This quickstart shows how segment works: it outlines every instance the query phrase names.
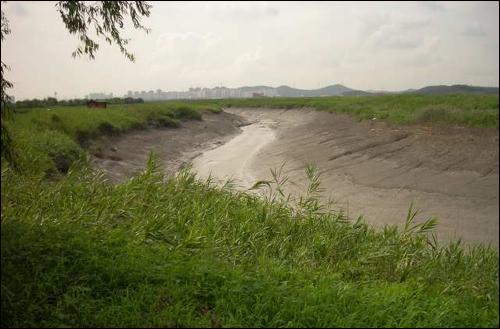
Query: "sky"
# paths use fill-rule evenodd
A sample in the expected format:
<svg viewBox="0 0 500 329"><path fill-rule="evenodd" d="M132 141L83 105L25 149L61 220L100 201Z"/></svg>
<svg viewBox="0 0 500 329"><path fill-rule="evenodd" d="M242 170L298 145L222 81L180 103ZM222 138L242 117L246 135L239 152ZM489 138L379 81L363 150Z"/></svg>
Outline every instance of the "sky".
<svg viewBox="0 0 500 329"><path fill-rule="evenodd" d="M12 68L5 77L15 85L10 93L18 100L53 96L56 91L60 99L82 97L91 92L113 92L115 96L122 96L128 91L147 91L151 90L182 91L192 87L213 87L222 85L232 88L257 85L279 86L284 85L304 89L312 89L340 83L350 88L365 90L402 90L441 84L463 84L498 87L499 83L499 2L313 2L154 2L150 17L142 20L143 24L153 30L149 34L135 30L127 17L122 37L133 39L127 48L137 57L135 62L128 61L115 46L109 46L101 39L95 61L84 58L73 59L71 55L78 45L78 38L66 31L54 2L10 1L1 5L12 31L1 44L1 60Z"/></svg>

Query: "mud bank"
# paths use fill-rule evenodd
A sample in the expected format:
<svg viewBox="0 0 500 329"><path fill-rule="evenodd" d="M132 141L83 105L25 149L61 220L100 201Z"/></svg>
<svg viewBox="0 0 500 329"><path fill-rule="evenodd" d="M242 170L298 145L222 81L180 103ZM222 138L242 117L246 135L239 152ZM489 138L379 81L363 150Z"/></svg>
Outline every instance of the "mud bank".
<svg viewBox="0 0 500 329"><path fill-rule="evenodd" d="M203 114L203 121L183 121L179 128L161 128L133 131L120 136L110 137L104 141L103 151L92 159L95 166L102 171L111 182L120 182L136 175L144 170L147 157L152 150L157 155L161 166L166 170L172 172L179 170L181 166L191 161L203 152L217 147L224 144L242 132L240 127L250 124L241 117L224 112L219 114L208 112Z"/></svg>
<svg viewBox="0 0 500 329"><path fill-rule="evenodd" d="M379 227L389 224L403 225L410 202L421 211L418 219L424 220L430 217L439 217L437 232L441 240L449 240L461 237L467 243L491 243L498 248L499 234L499 152L498 131L462 127L393 125L374 121L360 123L348 116L308 110L229 109L223 114L206 113L202 122L184 122L182 128L136 132L110 141L111 148L98 161L98 166L106 171L113 180L121 180L143 169L146 156L153 149L159 154L161 162L168 170L175 171L184 163L191 161L201 177L211 173L216 180L226 180L233 175L241 188L248 188L257 180L270 178L270 169L286 163L284 171L297 185L288 187L287 192L295 194L302 192L307 183L304 173L304 163L315 163L320 171L322 184L326 189L325 199L329 197L336 201L336 206L354 218L362 215L369 223Z"/></svg>
<svg viewBox="0 0 500 329"><path fill-rule="evenodd" d="M256 179L269 178L269 169L287 162L284 174L292 178L299 186L289 186L289 192L297 193L307 185L303 169L306 162L317 164L323 185L327 190L327 196L336 201L338 207L349 213L350 217L362 216L372 224L379 227L389 224L403 224L411 201L420 211L419 219L424 220L430 217L439 217L438 234L442 241L461 237L467 243L491 243L498 248L499 235L499 150L498 131L482 129L445 126L401 126L373 121L360 123L348 116L309 110L285 110L235 109L229 111L251 121L273 120L276 124L276 139L261 149L253 158L247 166Z"/></svg>

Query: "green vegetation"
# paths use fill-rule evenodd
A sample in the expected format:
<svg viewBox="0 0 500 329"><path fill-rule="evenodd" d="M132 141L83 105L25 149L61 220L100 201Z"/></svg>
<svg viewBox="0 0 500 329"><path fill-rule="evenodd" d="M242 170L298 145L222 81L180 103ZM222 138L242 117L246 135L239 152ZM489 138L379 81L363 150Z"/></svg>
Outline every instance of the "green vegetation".
<svg viewBox="0 0 500 329"><path fill-rule="evenodd" d="M70 164L81 156L84 152L83 148L88 148L93 141L104 135L114 135L133 129L143 129L149 127L178 127L178 119L201 119L200 111L205 110L216 112L220 111L219 106L212 104L194 104L188 105L181 103L170 102L165 103L130 104L111 105L106 109L88 109L84 107L58 107L33 109L16 114L13 121L7 123L12 135L15 153L14 157L18 166L30 172L51 171L58 169L63 172L67 171Z"/></svg>
<svg viewBox="0 0 500 329"><path fill-rule="evenodd" d="M33 177L19 176L8 170L2 171L2 327L31 326L138 326L177 326L284 327L383 327L459 327L498 326L498 252L479 247L465 252L459 244L437 247L417 231L426 231L426 226L399 233L395 227L376 233L362 222L350 223L340 214L325 213L308 206L315 203L304 201L299 212L283 203L215 187L208 182L199 182L185 171L175 178L165 178L150 159L148 172L126 183L111 187L83 167L74 166L66 178L56 183Z"/></svg>
<svg viewBox="0 0 500 329"><path fill-rule="evenodd" d="M41 108L51 108L57 106L86 106L87 99L58 100L55 97L50 97L43 99L37 99L18 101L16 101L14 105L16 109ZM116 97L111 99L107 99L106 101L108 105L113 104L123 104L144 103L144 100L140 98L135 99L130 97L124 98L120 98Z"/></svg>
<svg viewBox="0 0 500 329"><path fill-rule="evenodd" d="M230 182L224 187L217 187L209 181L199 181L186 169L175 176L164 176L153 155L149 158L146 172L124 183L111 185L90 169L85 156L85 146L103 134L113 134L150 125L171 126L180 119L200 119L201 110L219 111L216 104L171 102L113 106L107 109L63 108L39 109L17 114L11 124L19 164L15 169L2 160L1 185L1 236L2 327L344 327L499 327L499 252L483 246L466 249L457 241L441 246L430 232L436 221L429 220L420 224L410 208L403 231L391 226L376 232L362 220L350 221L342 214L330 212L317 202L320 178L311 166L305 169L311 183L306 195L292 204L286 202L279 192L282 179L275 171L274 180L256 183L256 187L272 186L275 192L264 198L232 190ZM60 156L67 160L67 174L54 176L46 173L59 167Z"/></svg>
<svg viewBox="0 0 500 329"><path fill-rule="evenodd" d="M487 95L456 95L438 96L416 95L392 95L388 96L354 97L298 98L267 98L217 101L223 107L261 107L287 109L300 108L312 108L318 110L339 113L346 113L354 116L361 120L366 120L375 118L390 121L396 123L445 124L479 126L499 129L499 97Z"/></svg>

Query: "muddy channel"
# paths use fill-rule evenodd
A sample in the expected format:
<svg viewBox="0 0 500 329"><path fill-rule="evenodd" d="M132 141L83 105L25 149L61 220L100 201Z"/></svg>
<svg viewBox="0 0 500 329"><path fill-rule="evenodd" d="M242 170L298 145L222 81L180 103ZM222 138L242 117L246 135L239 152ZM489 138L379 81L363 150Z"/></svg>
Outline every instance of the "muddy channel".
<svg viewBox="0 0 500 329"><path fill-rule="evenodd" d="M498 130L445 126L392 125L384 122L370 121L360 122L348 116L310 110L227 109L221 114L206 113L201 122L184 122L179 129L154 129L136 132L110 139L107 148L96 160L96 165L106 173L112 181L123 181L143 170L147 155L152 149L158 153L165 170L174 172L189 161L201 179L211 175L217 182L233 179L240 190L248 189L258 180L271 178L270 169L285 165L282 174L288 176L295 183L287 188L287 193L297 195L303 192L308 182L304 172L305 163L313 163L317 166L325 192L324 199L334 199L337 210L345 212L353 219L362 216L375 227L382 227L387 224L403 225L411 202L420 213L416 220L423 221L430 217L438 217L437 233L441 241L462 238L465 243L489 243L498 248L499 234L499 149Z"/></svg>

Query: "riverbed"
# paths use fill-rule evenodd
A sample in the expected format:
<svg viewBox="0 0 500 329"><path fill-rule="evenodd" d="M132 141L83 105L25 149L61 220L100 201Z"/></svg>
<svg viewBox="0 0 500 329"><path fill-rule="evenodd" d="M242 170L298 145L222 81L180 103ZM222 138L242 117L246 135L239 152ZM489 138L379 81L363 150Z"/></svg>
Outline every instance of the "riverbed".
<svg viewBox="0 0 500 329"><path fill-rule="evenodd" d="M257 153L268 144L275 140L276 136L275 131L272 127L276 125L276 122L272 120L263 120L252 123L241 128L242 132L225 144L221 146L203 153L192 161L194 172L195 170L200 178L207 178L209 175L217 181L224 182L228 180L233 180L237 187L241 189L249 189L256 182L256 178L251 169Z"/></svg>

